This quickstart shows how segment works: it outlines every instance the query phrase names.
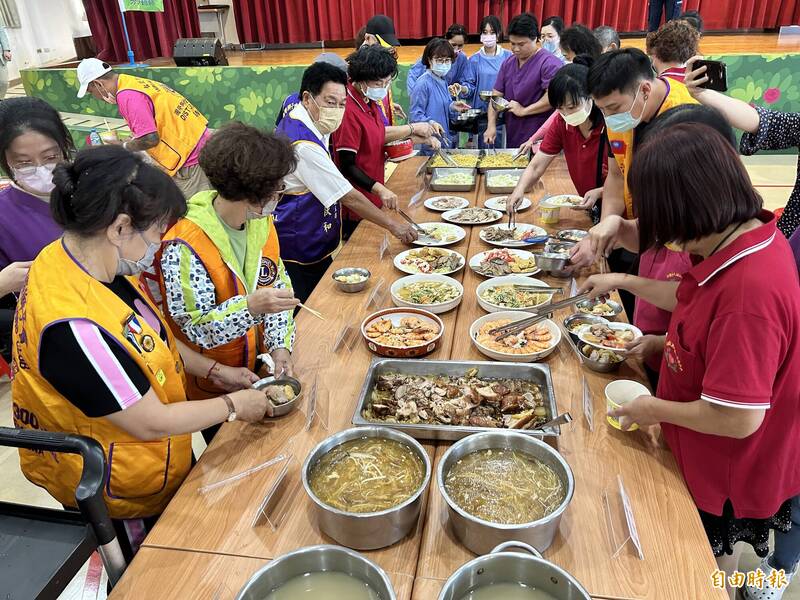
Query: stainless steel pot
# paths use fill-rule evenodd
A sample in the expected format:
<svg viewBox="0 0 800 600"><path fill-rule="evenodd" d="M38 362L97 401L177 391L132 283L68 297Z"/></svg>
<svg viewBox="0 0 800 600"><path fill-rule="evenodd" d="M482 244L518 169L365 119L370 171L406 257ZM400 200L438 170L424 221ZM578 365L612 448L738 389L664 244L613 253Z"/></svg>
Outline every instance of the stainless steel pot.
<svg viewBox="0 0 800 600"><path fill-rule="evenodd" d="M375 426L352 428L338 433L325 439L310 452L303 465L302 478L305 490L315 505L322 531L342 545L352 548L366 550L382 548L393 544L407 535L415 526L419 517L423 495L430 481L431 475L431 465L429 457L422 446L414 439L408 435L388 428ZM422 485L409 499L397 506L382 511L369 513L356 513L341 511L322 502L311 490L309 483L310 470L319 459L333 448L347 441L364 437L383 438L393 440L405 444L415 452L425 465L425 475Z"/></svg>
<svg viewBox="0 0 800 600"><path fill-rule="evenodd" d="M488 554L472 560L459 568L446 582L439 596L439 600L461 600L471 591L494 584L507 583L518 583L547 593L557 600L592 600L590 596L579 582L571 575L556 565L544 559L538 551L526 544L516 541L510 541L499 545ZM508 548L521 548L531 553L527 555L517 551L509 551Z"/></svg>
<svg viewBox="0 0 800 600"><path fill-rule="evenodd" d="M477 434L464 438L449 448L440 461L437 470L437 481L439 490L447 504L450 522L456 536L468 549L477 554L485 554L502 542L513 540L523 541L543 552L550 546L555 536L562 516L573 496L574 490L574 479L570 467L560 454L549 445L535 438L511 431L493 431ZM455 503L447 494L444 483L447 474L452 466L463 457L477 451L497 448L513 449L527 454L551 467L562 480L566 489L565 499L553 513L539 520L522 524L502 524L489 522L469 514Z"/></svg>
<svg viewBox="0 0 800 600"><path fill-rule="evenodd" d="M254 574L236 596L236 600L262 600L268 593L284 584L290 579L310 572L329 571L341 572L358 578L369 584L382 600L396 600L396 596L388 576L378 565L355 551L333 545L320 545L299 549L282 556L267 564Z"/></svg>

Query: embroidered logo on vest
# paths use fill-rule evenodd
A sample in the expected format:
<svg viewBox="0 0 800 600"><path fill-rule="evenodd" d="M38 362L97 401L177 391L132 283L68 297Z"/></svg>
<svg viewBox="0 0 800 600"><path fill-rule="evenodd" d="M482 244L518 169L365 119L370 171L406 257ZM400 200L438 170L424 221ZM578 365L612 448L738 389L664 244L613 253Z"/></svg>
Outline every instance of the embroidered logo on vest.
<svg viewBox="0 0 800 600"><path fill-rule="evenodd" d="M262 256L258 279L258 286L263 287L270 286L276 280L278 271L276 263L269 258Z"/></svg>

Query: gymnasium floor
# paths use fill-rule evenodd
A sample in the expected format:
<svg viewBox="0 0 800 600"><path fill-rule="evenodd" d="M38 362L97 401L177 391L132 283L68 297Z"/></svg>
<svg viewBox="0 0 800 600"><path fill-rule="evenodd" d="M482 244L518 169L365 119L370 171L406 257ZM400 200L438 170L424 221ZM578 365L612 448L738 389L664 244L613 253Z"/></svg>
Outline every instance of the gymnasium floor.
<svg viewBox="0 0 800 600"><path fill-rule="evenodd" d="M794 185L797 167L797 154L783 155L763 155L743 158L754 184L762 195L767 208L773 209L784 206ZM16 450L0 447L0 470L3 482L0 500L24 504L55 508L60 507L47 493L28 482L21 474ZM702 51L707 54L800 52L800 41L781 45L776 34L755 34L751 35L706 36L701 43ZM88 563L62 595L60 600L103 600L106 596L104 575L98 572L99 562L95 560ZM228 54L231 65L258 64L309 64L318 53L319 49L311 49ZM12 426L10 383L3 379L0 383L0 426ZM414 62L421 53L422 47L405 46L400 49L400 62ZM756 568L760 560L748 549L742 559L740 569L745 572ZM784 596L784 600L800 600L800 584L795 581ZM194 435L195 454L199 455L206 448L201 436ZM644 47L644 39L624 39L622 45ZM20 85L9 89L7 97L25 95ZM151 64L161 66L171 64L169 59L154 59ZM346 57L350 49L330 49ZM478 48L474 46L466 48L469 55Z"/></svg>

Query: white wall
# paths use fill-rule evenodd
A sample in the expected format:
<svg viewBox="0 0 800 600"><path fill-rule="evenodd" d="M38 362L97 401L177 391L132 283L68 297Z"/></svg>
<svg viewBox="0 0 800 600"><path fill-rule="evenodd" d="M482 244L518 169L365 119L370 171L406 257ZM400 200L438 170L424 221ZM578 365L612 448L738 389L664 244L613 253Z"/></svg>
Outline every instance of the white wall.
<svg viewBox="0 0 800 600"><path fill-rule="evenodd" d="M19 78L19 69L42 66L51 63L64 61L75 57L73 34L88 34L88 26L86 22L81 0L17 0L17 6L20 18L21 29L7 29L13 55L12 61L9 65L9 79Z"/></svg>

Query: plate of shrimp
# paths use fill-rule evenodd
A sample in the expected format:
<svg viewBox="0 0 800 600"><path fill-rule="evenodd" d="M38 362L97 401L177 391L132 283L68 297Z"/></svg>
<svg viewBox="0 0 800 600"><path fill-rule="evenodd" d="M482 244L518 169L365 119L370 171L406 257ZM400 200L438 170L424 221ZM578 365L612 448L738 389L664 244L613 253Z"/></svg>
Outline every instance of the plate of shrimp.
<svg viewBox="0 0 800 600"><path fill-rule="evenodd" d="M425 355L433 351L441 338L444 330L444 325L440 318L432 313L421 309L409 308L389 308L369 315L363 322L361 326L362 335L370 351L383 356L409 358Z"/></svg>
<svg viewBox="0 0 800 600"><path fill-rule="evenodd" d="M496 328L503 327L517 321L534 315L530 313L517 311L494 312L479 318L471 325L470 336L477 349L485 355L496 360L512 362L532 362L546 357L554 350L561 340L561 330L553 321L546 319L529 327L517 334L498 340L498 336L489 332Z"/></svg>

